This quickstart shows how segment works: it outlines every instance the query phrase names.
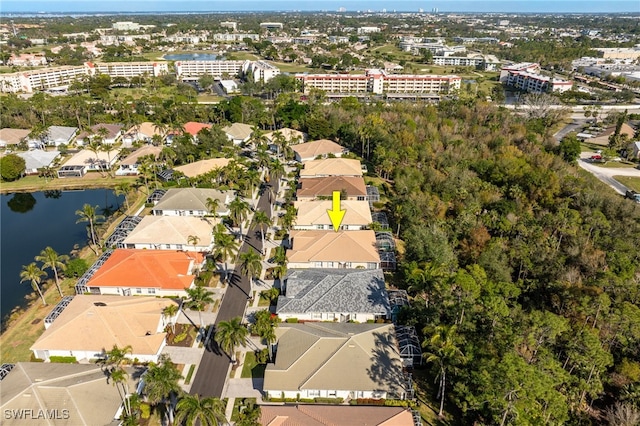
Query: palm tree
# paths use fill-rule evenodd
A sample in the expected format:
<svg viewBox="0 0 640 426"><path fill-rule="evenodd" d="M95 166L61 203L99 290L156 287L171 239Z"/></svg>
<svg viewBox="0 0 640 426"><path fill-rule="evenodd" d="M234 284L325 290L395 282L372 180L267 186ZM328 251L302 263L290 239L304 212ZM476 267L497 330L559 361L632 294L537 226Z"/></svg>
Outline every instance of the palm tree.
<svg viewBox="0 0 640 426"><path fill-rule="evenodd" d="M234 200L229 203L230 217L235 225L238 225L240 229L240 237L243 233L242 223L248 218L248 214L251 209L248 203L237 196Z"/></svg>
<svg viewBox="0 0 640 426"><path fill-rule="evenodd" d="M260 423L261 410L259 405L251 401L249 401L238 413L238 419L236 422L236 426L250 426L259 425Z"/></svg>
<svg viewBox="0 0 640 426"><path fill-rule="evenodd" d="M66 262L69 260L69 256L65 255L60 255L51 247L47 247L41 251L40 255L35 257L35 260L43 263L43 269L52 269L54 273L55 282L61 298L64 296L60 286L58 273L58 269L64 270L66 266Z"/></svg>
<svg viewBox="0 0 640 426"><path fill-rule="evenodd" d="M265 228L271 227L273 223L270 218L264 211L258 210L255 214L253 220L255 224L259 227L261 235L262 247L263 255L265 251Z"/></svg>
<svg viewBox="0 0 640 426"><path fill-rule="evenodd" d="M128 199L127 195L129 194L131 188L131 184L128 182L121 182L115 186L114 191L116 196L123 195L124 195L124 200L127 212L129 209Z"/></svg>
<svg viewBox="0 0 640 426"><path fill-rule="evenodd" d="M270 168L270 172L273 176L276 181L278 181L286 174L286 170L285 169L284 164L277 159L276 159L271 162Z"/></svg>
<svg viewBox="0 0 640 426"><path fill-rule="evenodd" d="M216 198L212 198L210 197L206 199L206 201L205 205L208 211L208 213L214 217L218 217L218 215L217 211L220 206L220 200Z"/></svg>
<svg viewBox="0 0 640 426"><path fill-rule="evenodd" d="M200 239L198 236L194 235L188 235L187 240L188 244L189 244L193 245L194 249L194 252L197 251L197 246L200 240Z"/></svg>
<svg viewBox="0 0 640 426"><path fill-rule="evenodd" d="M174 304L173 304L166 306L162 311L163 318L167 319L167 320L171 326L171 328L174 335L175 333L175 321L174 317L175 317L179 310L179 309L178 305Z"/></svg>
<svg viewBox="0 0 640 426"><path fill-rule="evenodd" d="M43 303L43 307L47 305L40 287L42 277L46 276L47 274L39 268L35 262L33 262L28 265L24 266L20 274L21 279L20 282L31 281L31 283L33 290L37 291L41 298Z"/></svg>
<svg viewBox="0 0 640 426"><path fill-rule="evenodd" d="M232 364L236 362L235 355L235 348L240 345L244 346L249 333L246 327L241 322L241 317L238 316L233 318L228 321L222 321L218 323L214 339L223 350L227 352L230 356Z"/></svg>
<svg viewBox="0 0 640 426"><path fill-rule="evenodd" d="M113 371L109 374L109 378L112 380L112 384L116 387L120 396L124 407L125 417L129 417L132 415L131 404L129 397L128 377L128 373L120 368Z"/></svg>
<svg viewBox="0 0 640 426"><path fill-rule="evenodd" d="M220 258L224 265L224 280L227 281L228 267L227 262L230 258L234 258L237 254L239 249L239 244L230 234L217 232L214 235L214 242L213 254L216 259Z"/></svg>
<svg viewBox="0 0 640 426"><path fill-rule="evenodd" d="M241 268L242 272L249 277L252 287L253 285L253 281L255 276L259 275L262 271L262 259L260 255L254 249L250 249L245 252L240 254Z"/></svg>
<svg viewBox="0 0 640 426"><path fill-rule="evenodd" d="M198 311L199 315L200 325L201 330L204 327L201 314L207 304L214 302L213 293L200 286L196 286L196 287L185 289L187 293L189 300L186 304L188 308Z"/></svg>
<svg viewBox="0 0 640 426"><path fill-rule="evenodd" d="M172 395L180 393L181 389L178 382L182 377L180 373L172 362L169 356L162 354L159 358L158 363L151 363L144 375L144 392L149 402L153 405L157 406L163 404L165 409L165 413L170 420L171 414L169 407Z"/></svg>
<svg viewBox="0 0 640 426"><path fill-rule="evenodd" d="M201 399L199 395L183 394L177 403L176 410L175 423L179 424L194 425L199 423L202 426L218 426L226 423L226 419L224 414L225 410L224 404L219 398L213 397L206 397Z"/></svg>
<svg viewBox="0 0 640 426"><path fill-rule="evenodd" d="M429 352L422 353L428 363L432 363L439 379L439 388L437 397L440 398L440 403L439 416L442 417L443 413L446 384L446 373L456 364L464 361L464 356L461 351L456 345L454 338L455 338L456 326L447 327L440 325L431 330L428 327L424 329L425 335L431 334L431 337L425 339L422 344Z"/></svg>
<svg viewBox="0 0 640 426"><path fill-rule="evenodd" d="M96 210L100 207L98 205L92 206L89 204L84 204L82 210L76 210L75 214L80 217L75 223L88 222L89 226L91 244L98 245L99 241L96 234L95 229L95 224L100 220L104 219L104 216L96 214ZM97 251L93 251L97 254Z"/></svg>
<svg viewBox="0 0 640 426"><path fill-rule="evenodd" d="M260 170L264 171L269 165L270 156L266 149L263 147L261 147L257 149L256 154L257 166L258 166Z"/></svg>
<svg viewBox="0 0 640 426"><path fill-rule="evenodd" d="M128 345L120 349L115 343L111 350L105 352L106 358L101 362L106 368L107 366L108 371L112 372L120 368L123 363L126 359L132 355L133 349L131 345Z"/></svg>

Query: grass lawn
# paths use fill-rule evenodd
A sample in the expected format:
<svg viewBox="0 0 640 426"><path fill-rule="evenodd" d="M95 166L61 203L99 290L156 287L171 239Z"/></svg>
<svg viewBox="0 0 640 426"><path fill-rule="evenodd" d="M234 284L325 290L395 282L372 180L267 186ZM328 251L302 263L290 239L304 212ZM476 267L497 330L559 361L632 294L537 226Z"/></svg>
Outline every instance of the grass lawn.
<svg viewBox="0 0 640 426"><path fill-rule="evenodd" d="M263 378L266 365L257 363L255 355L253 351L248 351L245 355L241 378Z"/></svg>
<svg viewBox="0 0 640 426"><path fill-rule="evenodd" d="M624 176L614 176L615 179L624 185L633 190L637 192L640 192L640 177Z"/></svg>
<svg viewBox="0 0 640 426"><path fill-rule="evenodd" d="M313 71L309 68L307 66L293 63L289 63L270 61L265 61L279 68L281 72L288 72L292 73L301 72L299 73L306 72L311 72Z"/></svg>
<svg viewBox="0 0 640 426"><path fill-rule="evenodd" d="M443 425L456 424L450 420L454 418L454 417L446 411L447 407L445 404L445 409L444 418L438 418L439 402L432 399L436 393L434 387L432 376L427 369L415 369L413 379L419 385L416 394L418 405L417 409L419 412L424 424L436 426L439 425Z"/></svg>
<svg viewBox="0 0 640 426"><path fill-rule="evenodd" d="M226 55L227 57L229 56L235 60L258 60L261 58L257 55L249 52L237 51L239 52L232 52Z"/></svg>
<svg viewBox="0 0 640 426"><path fill-rule="evenodd" d="M225 99L226 98L224 98L220 96L207 94L200 94L202 95L198 95L197 100L199 103L217 103Z"/></svg>
<svg viewBox="0 0 640 426"><path fill-rule="evenodd" d="M125 182L134 183L137 177L119 177L115 178L103 177L98 173L87 173L84 177L80 178L48 179L48 181L41 177L35 176L27 176L12 182L2 182L0 188L0 192L4 193L17 192L25 192L51 190L80 189L105 188L114 187L120 183Z"/></svg>
<svg viewBox="0 0 640 426"><path fill-rule="evenodd" d="M632 169L637 165L633 163L628 163L617 161L608 161L605 163L594 163L595 165L599 167L610 168L627 168Z"/></svg>

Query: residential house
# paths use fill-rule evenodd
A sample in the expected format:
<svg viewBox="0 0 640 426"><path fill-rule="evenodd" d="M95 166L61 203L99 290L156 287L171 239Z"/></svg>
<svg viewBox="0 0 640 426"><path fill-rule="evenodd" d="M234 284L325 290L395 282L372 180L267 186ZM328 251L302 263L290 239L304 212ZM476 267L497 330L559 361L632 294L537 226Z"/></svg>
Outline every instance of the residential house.
<svg viewBox="0 0 640 426"><path fill-rule="evenodd" d="M4 148L10 145L17 145L24 141L26 142L32 130L24 129L20 129L4 128L0 130L0 147Z"/></svg>
<svg viewBox="0 0 640 426"><path fill-rule="evenodd" d="M402 399L406 397L402 364L395 336L394 326L391 324L315 323L283 323L276 329L277 343L275 362L268 364L265 372L263 390L268 398L329 398L333 397L346 399L351 398Z"/></svg>
<svg viewBox="0 0 640 426"><path fill-rule="evenodd" d="M196 122L187 122L183 127L184 132L190 135L194 141L197 141L197 136L200 131L204 129L209 129L213 126L210 124L208 124Z"/></svg>
<svg viewBox="0 0 640 426"><path fill-rule="evenodd" d="M316 159L319 157L326 158L332 156L340 158L345 151L345 148L338 144L330 140L322 139L299 144L291 147L295 154L296 161L300 162L304 162Z"/></svg>
<svg viewBox="0 0 640 426"><path fill-rule="evenodd" d="M282 136L289 145L294 145L305 142L307 138L307 134L303 132L294 129L288 128L282 128L277 130L269 132L264 135L267 140L269 144L269 148L274 152L278 152L279 147L275 143L278 133Z"/></svg>
<svg viewBox="0 0 640 426"><path fill-rule="evenodd" d="M239 145L246 142L250 139L253 132L252 126L242 123L233 123L232 125L226 126L222 128L223 132L227 135L228 139L234 143L235 145Z"/></svg>
<svg viewBox="0 0 640 426"><path fill-rule="evenodd" d="M140 222L118 246L119 248L162 250L178 250L202 252L208 252L212 249L213 243L212 229L220 221L212 217L176 216L161 216L145 215Z"/></svg>
<svg viewBox="0 0 640 426"><path fill-rule="evenodd" d="M25 160L25 175L31 175L38 174L40 169L50 168L55 163L61 153L56 150L51 151L37 150L31 150L29 151L16 153Z"/></svg>
<svg viewBox="0 0 640 426"><path fill-rule="evenodd" d="M116 172L116 176L124 176L137 175L139 174L140 158L150 156L157 159L162 151L162 147L151 145L143 145L120 162L119 168Z"/></svg>
<svg viewBox="0 0 640 426"><path fill-rule="evenodd" d="M608 127L603 131L594 137L589 139L589 143L605 146L609 146L609 137L615 133L616 125ZM633 140L635 133L635 129L627 123L623 123L619 133L622 135L627 135L628 140Z"/></svg>
<svg viewBox="0 0 640 426"><path fill-rule="evenodd" d="M79 134L77 138L78 142L86 145L90 143L93 138L100 138L102 144L112 145L118 142L122 136L123 132L123 126L119 124L110 124L100 123L90 127L91 131L84 131ZM105 136L100 136L101 131L105 133Z"/></svg>
<svg viewBox="0 0 640 426"><path fill-rule="evenodd" d="M103 255L89 271L76 283L76 294L88 293L106 295L146 295L180 297L187 295L185 289L193 286L197 270L202 266L204 259L202 253L181 251L157 250L116 249Z"/></svg>
<svg viewBox="0 0 640 426"><path fill-rule="evenodd" d="M2 380L0 391L0 409L4 414L2 423L6 426L21 426L25 424L43 424L88 426L118 424L122 401L119 391L106 377L102 366L93 364L40 363L33 362L17 362ZM133 368L124 368L127 373L125 378L129 391L135 393L140 381ZM10 413L23 413L21 418ZM77 330L72 330L72 334L78 334Z"/></svg>
<svg viewBox="0 0 640 426"><path fill-rule="evenodd" d="M349 406L345 405L324 405L301 404L297 405L261 405L261 415L258 423L263 426L283 426L296 425L319 426L415 426L412 411L404 407L394 407L362 405Z"/></svg>
<svg viewBox="0 0 640 426"><path fill-rule="evenodd" d="M56 147L62 145L68 145L72 143L78 131L77 127L54 126L50 126L44 138L44 142L49 145L55 145Z"/></svg>
<svg viewBox="0 0 640 426"><path fill-rule="evenodd" d="M282 288L283 292L277 302L276 312L281 320L286 320L290 318L307 321L347 321L364 322L390 318L391 312L390 303L385 287L384 275L381 269L370 270L346 269L291 269L284 280Z"/></svg>
<svg viewBox="0 0 640 426"><path fill-rule="evenodd" d="M129 357L144 362L157 362L159 356L166 343L165 327L168 324L162 313L163 309L171 305L178 305L177 301L167 298L145 297L117 297L98 295L77 295L62 310L39 338L30 348L36 358L42 359L48 362L52 356L75 357L80 363L88 363L93 360L105 357L105 352L111 350L114 345L123 348L130 345L132 349Z"/></svg>
<svg viewBox="0 0 640 426"><path fill-rule="evenodd" d="M336 158L328 158L326 159L308 161L304 163L304 167L300 172L300 178L336 176L346 176L359 177L363 176L362 166L359 160L354 159Z"/></svg>
<svg viewBox="0 0 640 426"><path fill-rule="evenodd" d="M202 160L180 166L174 168L174 170L182 172L186 177L190 178L194 178L201 175L211 172L215 169L224 168L229 164L231 160L227 158L214 158L210 159Z"/></svg>
<svg viewBox="0 0 640 426"><path fill-rule="evenodd" d="M357 200L364 201L368 200L367 192L365 183L363 177L331 176L323 177L303 178L299 179L296 194L297 201L312 200L319 198L331 198L334 191L341 191L341 196L346 200Z"/></svg>
<svg viewBox="0 0 640 426"><path fill-rule="evenodd" d="M289 248L287 255L289 262L288 267L292 269L301 268L355 268L376 269L380 268L380 257L376 248L375 232L371 230L346 231L294 230L289 233Z"/></svg>
<svg viewBox="0 0 640 426"><path fill-rule="evenodd" d="M332 209L332 202L329 198L328 200L301 201L294 202L294 206L297 210L297 217L292 229L299 230L335 230L327 211ZM339 229L344 230L359 230L366 229L373 221L368 201L358 201L346 200L341 202L341 210L346 210Z"/></svg>
<svg viewBox="0 0 640 426"><path fill-rule="evenodd" d="M221 191L216 189L196 188L170 188L152 209L152 214L159 216L205 216L210 214L207 205L207 199L219 199L219 206L216 212L217 216L228 216L230 212L228 206L231 201L235 198L231 191Z"/></svg>
<svg viewBox="0 0 640 426"><path fill-rule="evenodd" d="M150 122L144 122L133 126L128 130L126 131L122 138L123 142L125 146L131 146L135 142L144 142L149 143L153 140L154 136L163 140L166 136L166 131L162 127Z"/></svg>
<svg viewBox="0 0 640 426"><path fill-rule="evenodd" d="M102 151L94 152L87 149L83 149L75 154L64 163L65 166L84 166L86 171L110 170L117 161L120 149L115 149L108 151Z"/></svg>

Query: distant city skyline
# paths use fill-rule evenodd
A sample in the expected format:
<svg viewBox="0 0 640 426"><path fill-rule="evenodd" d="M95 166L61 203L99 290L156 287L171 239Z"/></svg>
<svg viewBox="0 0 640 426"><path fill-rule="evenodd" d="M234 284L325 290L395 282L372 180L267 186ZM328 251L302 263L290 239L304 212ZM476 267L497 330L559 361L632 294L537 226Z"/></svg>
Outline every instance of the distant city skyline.
<svg viewBox="0 0 640 426"><path fill-rule="evenodd" d="M640 2L636 0L593 1L571 0L558 1L540 0L495 1L469 0L465 1L449 0L431 1L349 0L345 1L329 0L321 2L304 0L300 1L284 0L256 1L231 1L188 0L180 2L165 0L113 0L106 2L84 0L41 0L31 1L3 0L0 4L0 13L96 13L103 12L108 13L199 12L266 11L336 11L343 8L348 12L367 11L379 12L384 9L388 12L417 12L421 9L425 12L430 12L435 9L442 13L448 12L505 13L608 13L633 12L640 13Z"/></svg>

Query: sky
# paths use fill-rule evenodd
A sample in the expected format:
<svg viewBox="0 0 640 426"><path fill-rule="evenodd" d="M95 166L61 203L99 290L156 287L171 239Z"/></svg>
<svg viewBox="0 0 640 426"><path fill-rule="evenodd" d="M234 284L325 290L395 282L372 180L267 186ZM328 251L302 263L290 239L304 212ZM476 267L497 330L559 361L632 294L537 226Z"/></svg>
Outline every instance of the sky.
<svg viewBox="0 0 640 426"><path fill-rule="evenodd" d="M640 13L640 0L521 0L502 1L470 0L463 1L453 0L414 1L400 0L326 0L322 1L300 0L237 0L233 1L189 0L111 0L105 1L87 0L0 0L0 13L16 12L20 13L39 12L65 13L126 12L194 12L261 11L335 11L342 7L348 12L363 11L402 11L417 12L420 8L427 12L437 8L439 12L464 12L561 13L599 13L632 12Z"/></svg>

